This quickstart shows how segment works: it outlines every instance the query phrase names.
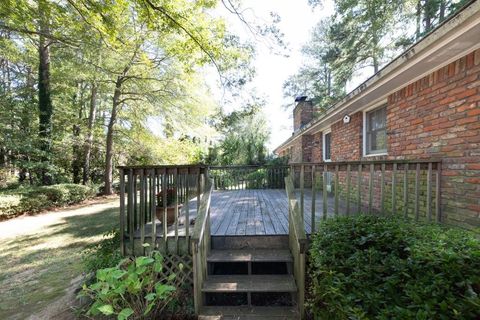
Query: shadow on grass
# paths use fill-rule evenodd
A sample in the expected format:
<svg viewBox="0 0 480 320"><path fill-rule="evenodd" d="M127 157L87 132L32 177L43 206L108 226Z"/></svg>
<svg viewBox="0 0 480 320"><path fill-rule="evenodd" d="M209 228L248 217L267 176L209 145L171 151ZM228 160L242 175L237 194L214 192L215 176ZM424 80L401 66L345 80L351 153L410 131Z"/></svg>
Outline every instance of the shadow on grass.
<svg viewBox="0 0 480 320"><path fill-rule="evenodd" d="M86 246L100 241L104 233L118 226L118 208L110 208L89 214L69 216L61 218L61 222L50 225L40 232L25 236L25 235L0 241L0 294L2 298L0 302L0 319L23 319L44 309L47 305L63 296L73 279L82 274L82 252Z"/></svg>

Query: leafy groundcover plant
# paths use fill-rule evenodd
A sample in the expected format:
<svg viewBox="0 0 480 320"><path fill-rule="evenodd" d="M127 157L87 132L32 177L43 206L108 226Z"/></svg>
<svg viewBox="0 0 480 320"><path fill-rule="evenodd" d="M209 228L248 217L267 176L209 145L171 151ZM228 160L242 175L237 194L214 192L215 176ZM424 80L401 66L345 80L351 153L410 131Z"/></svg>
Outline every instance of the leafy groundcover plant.
<svg viewBox="0 0 480 320"><path fill-rule="evenodd" d="M315 319L480 319L480 242L475 234L463 230L436 225L417 224L393 218L360 215L355 217L343 217L326 221L313 237L310 252L309 270L310 282L308 309Z"/></svg>
<svg viewBox="0 0 480 320"><path fill-rule="evenodd" d="M182 279L177 279L175 274L165 274L164 269L164 262L163 257L158 251L152 251L150 255L124 259L115 267L100 269L96 271L96 279L92 284L83 286L80 296L91 298L91 304L85 315L90 316L116 316L118 320L129 319L150 319L161 318L162 312L172 304L176 306L175 300L180 292L177 288Z"/></svg>

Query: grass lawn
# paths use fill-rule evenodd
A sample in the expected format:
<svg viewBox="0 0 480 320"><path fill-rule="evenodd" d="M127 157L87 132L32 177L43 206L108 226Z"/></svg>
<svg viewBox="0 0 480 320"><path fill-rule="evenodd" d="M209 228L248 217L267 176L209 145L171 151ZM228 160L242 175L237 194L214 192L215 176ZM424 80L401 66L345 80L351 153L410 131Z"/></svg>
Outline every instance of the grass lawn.
<svg viewBox="0 0 480 320"><path fill-rule="evenodd" d="M0 319L48 318L54 303L58 305L60 300L61 307L67 310L76 289L81 282L82 266L81 253L88 244L98 242L102 237L103 233L115 227L118 223L118 200L110 200L106 202L92 204L73 209L61 210L36 216L20 218L0 223ZM68 301L63 301L68 296Z"/></svg>

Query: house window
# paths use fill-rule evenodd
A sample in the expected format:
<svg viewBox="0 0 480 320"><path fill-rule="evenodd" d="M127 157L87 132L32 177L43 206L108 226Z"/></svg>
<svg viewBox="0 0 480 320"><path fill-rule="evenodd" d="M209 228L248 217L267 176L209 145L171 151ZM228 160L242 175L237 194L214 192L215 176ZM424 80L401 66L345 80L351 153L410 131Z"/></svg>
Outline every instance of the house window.
<svg viewBox="0 0 480 320"><path fill-rule="evenodd" d="M367 112L365 118L366 121L365 126L366 130L365 131L365 151L366 155L369 155L385 153L387 152L386 120L386 105L371 111Z"/></svg>
<svg viewBox="0 0 480 320"><path fill-rule="evenodd" d="M323 134L323 160L326 161L330 161L331 159L331 132L327 132Z"/></svg>

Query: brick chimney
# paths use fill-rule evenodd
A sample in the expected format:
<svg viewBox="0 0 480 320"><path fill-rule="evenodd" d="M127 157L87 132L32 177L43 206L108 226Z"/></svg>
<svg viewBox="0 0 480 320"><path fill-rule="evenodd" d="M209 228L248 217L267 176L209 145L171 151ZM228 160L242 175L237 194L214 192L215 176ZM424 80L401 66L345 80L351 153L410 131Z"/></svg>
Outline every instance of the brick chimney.
<svg viewBox="0 0 480 320"><path fill-rule="evenodd" d="M293 111L294 127L294 132L300 129L312 120L313 120L313 104L311 100L307 100L307 96L299 96L295 98L296 105Z"/></svg>

